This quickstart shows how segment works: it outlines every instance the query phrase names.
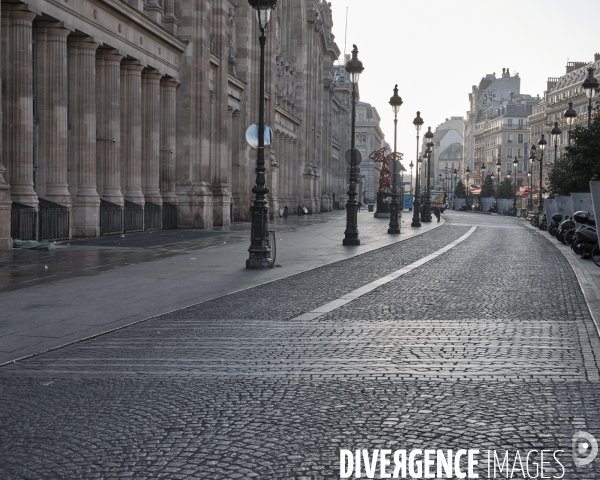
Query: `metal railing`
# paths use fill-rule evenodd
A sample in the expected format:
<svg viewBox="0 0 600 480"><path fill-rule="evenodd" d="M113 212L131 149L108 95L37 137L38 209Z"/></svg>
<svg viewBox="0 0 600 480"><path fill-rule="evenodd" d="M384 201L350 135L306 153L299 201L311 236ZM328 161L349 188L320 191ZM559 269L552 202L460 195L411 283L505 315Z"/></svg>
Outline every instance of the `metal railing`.
<svg viewBox="0 0 600 480"><path fill-rule="evenodd" d="M177 229L177 205L167 202L163 202L162 215L162 229Z"/></svg>
<svg viewBox="0 0 600 480"><path fill-rule="evenodd" d="M151 230L157 230L161 229L161 206L150 202L145 202L144 207L144 230L148 231Z"/></svg>
<svg viewBox="0 0 600 480"><path fill-rule="evenodd" d="M68 240L70 237L70 211L67 207L39 198L39 212L38 216L39 226L39 241L47 242L61 240Z"/></svg>
<svg viewBox="0 0 600 480"><path fill-rule="evenodd" d="M144 206L125 200L124 217L124 232L129 233L135 232L139 232L143 231L144 227Z"/></svg>
<svg viewBox="0 0 600 480"><path fill-rule="evenodd" d="M120 206L104 200L101 200L100 213L100 231L101 235L121 234L123 230L123 210Z"/></svg>
<svg viewBox="0 0 600 480"><path fill-rule="evenodd" d="M25 205L19 203L13 202L11 212L11 238L19 240L37 240L38 236L38 211L36 208Z"/></svg>

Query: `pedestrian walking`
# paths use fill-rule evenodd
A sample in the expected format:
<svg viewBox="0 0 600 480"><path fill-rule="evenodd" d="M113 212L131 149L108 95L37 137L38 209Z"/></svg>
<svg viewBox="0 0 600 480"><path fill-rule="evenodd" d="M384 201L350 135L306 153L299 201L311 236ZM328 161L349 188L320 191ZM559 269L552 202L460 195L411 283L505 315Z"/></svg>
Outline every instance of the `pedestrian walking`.
<svg viewBox="0 0 600 480"><path fill-rule="evenodd" d="M439 206L435 206L434 209L434 215L436 216L438 224L440 222L441 214L440 208Z"/></svg>
<svg viewBox="0 0 600 480"><path fill-rule="evenodd" d="M358 204L358 213L360 213L362 205L362 204L360 201Z"/></svg>

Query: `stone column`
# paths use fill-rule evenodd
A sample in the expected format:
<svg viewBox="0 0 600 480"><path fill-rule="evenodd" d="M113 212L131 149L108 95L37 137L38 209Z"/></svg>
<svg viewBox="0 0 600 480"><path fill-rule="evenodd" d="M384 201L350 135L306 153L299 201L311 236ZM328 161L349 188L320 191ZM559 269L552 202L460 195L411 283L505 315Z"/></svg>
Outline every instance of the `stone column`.
<svg viewBox="0 0 600 480"><path fill-rule="evenodd" d="M121 142L120 125L120 63L123 57L115 50L103 50L98 50L96 61L96 126L97 130L96 145L96 155L97 163L96 167L98 192L103 199L123 207L123 195L121 189L121 176L120 153Z"/></svg>
<svg viewBox="0 0 600 480"><path fill-rule="evenodd" d="M122 60L121 65L121 161L123 177L124 195L126 200L142 205L144 204L144 197L142 189L141 149L142 145L141 110L141 74L144 67L138 60Z"/></svg>
<svg viewBox="0 0 600 480"><path fill-rule="evenodd" d="M142 77L142 122L143 138L141 148L142 155L141 160L143 193L146 201L162 206L162 199L160 191L160 182L159 178L161 149L161 118L160 114L161 106L160 96L161 90L161 74L154 70L144 70Z"/></svg>
<svg viewBox="0 0 600 480"><path fill-rule="evenodd" d="M2 69L3 147L3 159L7 164L8 182L11 186L11 200L16 202L34 207L38 207L38 198L33 186L33 100L32 37L32 23L36 15L28 6L21 4L3 4L2 19L2 65L6 68Z"/></svg>
<svg viewBox="0 0 600 480"><path fill-rule="evenodd" d="M11 202L10 187L5 180L4 175L6 171L2 161L2 136L0 136L0 251L9 251L12 249L11 228ZM1 51L0 70L5 63L5 44L3 40L0 46ZM2 100L0 96L0 131L2 131ZM0 72L0 91L2 91L2 75ZM0 38L2 33L0 30Z"/></svg>
<svg viewBox="0 0 600 480"><path fill-rule="evenodd" d="M146 15L156 23L161 24L162 20L163 10L158 0L147 0L145 11Z"/></svg>
<svg viewBox="0 0 600 480"><path fill-rule="evenodd" d="M163 201L168 202L173 204L177 204L177 197L175 191L175 183L176 177L175 170L176 148L176 98L177 82L175 79L165 78L161 83L161 112L160 167L160 187Z"/></svg>
<svg viewBox="0 0 600 480"><path fill-rule="evenodd" d="M37 192L40 197L64 206L70 207L72 203L70 194L68 190L68 172L67 157L68 141L67 96L67 37L71 32L60 23L56 22L37 22L37 59L38 71L37 75L38 125L38 173Z"/></svg>
<svg viewBox="0 0 600 480"><path fill-rule="evenodd" d="M100 235L99 217L100 209L100 200L97 190L97 170L96 107L96 53L98 46L91 37L79 37L71 36L68 43L69 51L69 123L70 127L69 144L69 154L71 162L71 193L74 200L73 211L73 236L94 237Z"/></svg>
<svg viewBox="0 0 600 480"><path fill-rule="evenodd" d="M164 28L174 35L178 35L178 21L174 13L174 0L163 0L163 5L164 9L162 19L163 24Z"/></svg>

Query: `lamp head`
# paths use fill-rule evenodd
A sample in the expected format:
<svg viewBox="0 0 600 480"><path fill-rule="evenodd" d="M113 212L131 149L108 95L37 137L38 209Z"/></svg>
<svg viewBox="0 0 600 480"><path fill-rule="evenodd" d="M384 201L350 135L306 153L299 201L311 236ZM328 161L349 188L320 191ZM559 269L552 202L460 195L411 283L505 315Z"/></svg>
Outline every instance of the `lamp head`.
<svg viewBox="0 0 600 480"><path fill-rule="evenodd" d="M351 82L355 84L358 83L360 75L364 69L362 62L357 58L358 50L356 45L353 45L352 55L352 59L348 61L346 67L346 71L350 74Z"/></svg>
<svg viewBox="0 0 600 480"><path fill-rule="evenodd" d="M434 145L430 145L428 144L433 143L432 140L434 136L433 132L431 132L431 127L428 127L428 131L426 132L424 136L427 140L427 141L426 145L429 147Z"/></svg>
<svg viewBox="0 0 600 480"><path fill-rule="evenodd" d="M417 115L413 121L413 124L418 132L419 132L424 122L424 121L420 116L420 111L417 111Z"/></svg>
<svg viewBox="0 0 600 480"><path fill-rule="evenodd" d="M398 86L396 83L394 90L394 94L390 99L389 103L392 107L394 114L398 115L397 114L403 102L401 97L398 94Z"/></svg>
<svg viewBox="0 0 600 480"><path fill-rule="evenodd" d="M551 133L555 139L555 140L557 139L560 134L561 136L562 130L559 128L558 123L559 122L555 122L554 126L551 131Z"/></svg>
<svg viewBox="0 0 600 480"><path fill-rule="evenodd" d="M594 71L594 67L588 67L588 76L583 82L582 86L588 99L592 99L594 97L596 89L600 87L599 81L593 75Z"/></svg>
<svg viewBox="0 0 600 480"><path fill-rule="evenodd" d="M541 133L541 137L538 143L538 145L541 151L544 152L545 148L546 148L547 142L545 139L545 135ZM533 150L533 145L532 148Z"/></svg>
<svg viewBox="0 0 600 480"><path fill-rule="evenodd" d="M512 162L514 166L515 170L516 169L519 162L518 161L517 157L515 155L513 162Z"/></svg>
<svg viewBox="0 0 600 480"><path fill-rule="evenodd" d="M275 9L278 0L248 0L251 7L256 10L257 19L262 30L265 28L270 19L270 15L271 11Z"/></svg>
<svg viewBox="0 0 600 480"><path fill-rule="evenodd" d="M564 117L566 120L568 125L570 126L574 123L577 116L576 112L573 108L573 102L569 102L569 107L564 113Z"/></svg>

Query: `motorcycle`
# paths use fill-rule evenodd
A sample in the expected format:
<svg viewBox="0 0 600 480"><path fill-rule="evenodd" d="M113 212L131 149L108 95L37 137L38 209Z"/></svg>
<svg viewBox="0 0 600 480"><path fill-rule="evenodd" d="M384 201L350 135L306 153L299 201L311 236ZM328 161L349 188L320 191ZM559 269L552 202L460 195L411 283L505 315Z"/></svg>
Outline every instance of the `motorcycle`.
<svg viewBox="0 0 600 480"><path fill-rule="evenodd" d="M541 218L540 223L538 228L541 230L547 230L547 223L546 214L544 213Z"/></svg>
<svg viewBox="0 0 600 480"><path fill-rule="evenodd" d="M571 217L567 216L560 224L556 236L557 240L566 245L565 236L568 231L575 228L576 226L575 222L573 221Z"/></svg>
<svg viewBox="0 0 600 480"><path fill-rule="evenodd" d="M598 242L598 236L596 228L596 224L594 216L590 216L582 218L585 222L575 233L573 242L571 245L572 250L583 258L589 258L592 254L594 248Z"/></svg>
<svg viewBox="0 0 600 480"><path fill-rule="evenodd" d="M567 245L571 246L575 240L575 236L576 232L584 228L590 216L590 213L585 211L578 211L573 214L573 219L575 222L575 228L570 229L565 233L564 242Z"/></svg>
<svg viewBox="0 0 600 480"><path fill-rule="evenodd" d="M548 233L553 236L556 237L559 227L560 224L563 219L563 215L559 213L556 213L552 215L551 220L552 218L552 222L548 227Z"/></svg>

